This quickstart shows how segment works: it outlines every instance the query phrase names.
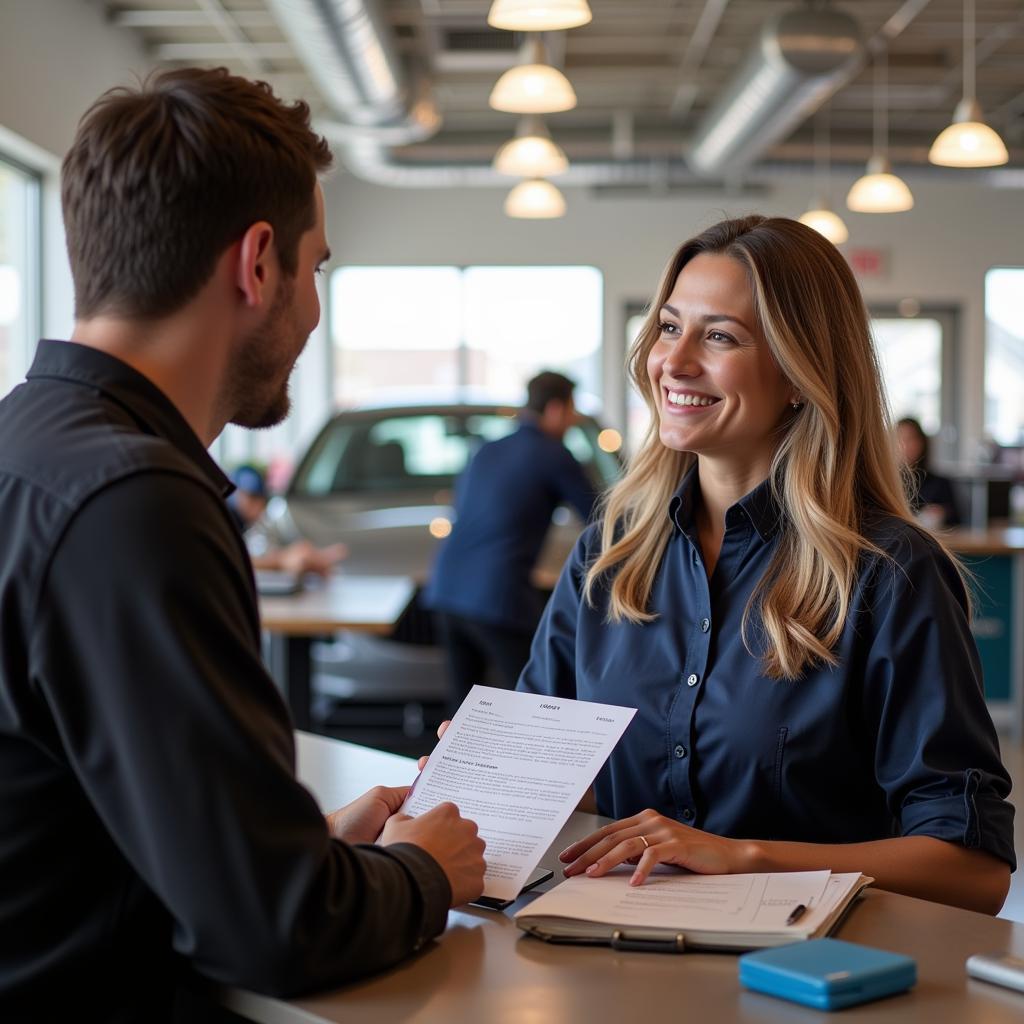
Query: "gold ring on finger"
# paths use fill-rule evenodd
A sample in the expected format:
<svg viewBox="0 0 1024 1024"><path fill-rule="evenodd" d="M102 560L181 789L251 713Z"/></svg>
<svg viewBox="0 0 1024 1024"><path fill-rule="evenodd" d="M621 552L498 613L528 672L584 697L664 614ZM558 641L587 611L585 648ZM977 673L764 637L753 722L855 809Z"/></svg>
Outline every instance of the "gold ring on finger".
<svg viewBox="0 0 1024 1024"><path fill-rule="evenodd" d="M642 833L639 837L643 843L645 849L649 848L651 844L650 844L648 840Z"/></svg>

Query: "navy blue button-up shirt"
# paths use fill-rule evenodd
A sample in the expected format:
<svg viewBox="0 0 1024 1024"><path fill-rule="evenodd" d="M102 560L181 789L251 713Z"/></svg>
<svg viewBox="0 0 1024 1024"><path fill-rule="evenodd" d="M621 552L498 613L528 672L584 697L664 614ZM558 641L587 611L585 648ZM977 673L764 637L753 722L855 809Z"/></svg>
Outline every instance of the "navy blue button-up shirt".
<svg viewBox="0 0 1024 1024"><path fill-rule="evenodd" d="M513 434L482 446L456 484L455 501L456 518L452 534L441 547L424 598L429 607L517 630L533 631L540 616L542 600L531 587L530 576L551 523L551 516L560 503L570 504L584 520L588 519L596 496L582 468L562 442L546 434L533 422L526 418Z"/></svg>
<svg viewBox="0 0 1024 1024"><path fill-rule="evenodd" d="M690 471L669 506L674 527L649 602L658 618L646 624L606 623L607 595L598 588L595 608L580 598L585 568L600 550L597 525L585 531L567 563L539 627L519 690L638 707L638 712L594 784L600 813L621 818L647 808L722 836L841 844L904 835L926 835L987 851L1015 866L1009 779L1000 761L997 738L983 698L979 660L967 623L965 592L953 565L933 541L912 525L879 515L868 534L889 557L864 556L838 649L838 667L811 667L799 681L769 679L743 643L740 624L751 593L768 568L779 539L780 513L765 482L728 510L720 557L708 580L693 517L696 470ZM757 643L756 618L749 632Z"/></svg>

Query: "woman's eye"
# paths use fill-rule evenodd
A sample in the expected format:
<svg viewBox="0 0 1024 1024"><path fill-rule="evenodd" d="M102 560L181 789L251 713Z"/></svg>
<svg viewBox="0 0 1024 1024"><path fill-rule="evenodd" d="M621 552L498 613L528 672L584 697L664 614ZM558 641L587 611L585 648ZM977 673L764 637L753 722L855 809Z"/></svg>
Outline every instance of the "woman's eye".
<svg viewBox="0 0 1024 1024"><path fill-rule="evenodd" d="M712 330L708 335L709 339L717 342L730 343L734 340L728 335L716 330Z"/></svg>
<svg viewBox="0 0 1024 1024"><path fill-rule="evenodd" d="M659 334L673 334L678 333L679 328L673 324L665 322L661 322L659 325Z"/></svg>

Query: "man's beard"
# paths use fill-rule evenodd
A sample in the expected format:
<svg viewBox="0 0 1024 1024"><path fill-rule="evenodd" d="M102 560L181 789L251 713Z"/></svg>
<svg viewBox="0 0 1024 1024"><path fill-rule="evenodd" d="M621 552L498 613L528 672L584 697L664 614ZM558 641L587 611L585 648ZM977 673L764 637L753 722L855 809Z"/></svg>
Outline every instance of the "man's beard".
<svg viewBox="0 0 1024 1024"><path fill-rule="evenodd" d="M288 380L298 354L293 343L296 331L292 322L294 283L285 278L264 323L241 343L229 369L227 382L228 398L227 407L231 422L244 427L256 429L272 427L283 421L290 412L291 404L288 388Z"/></svg>

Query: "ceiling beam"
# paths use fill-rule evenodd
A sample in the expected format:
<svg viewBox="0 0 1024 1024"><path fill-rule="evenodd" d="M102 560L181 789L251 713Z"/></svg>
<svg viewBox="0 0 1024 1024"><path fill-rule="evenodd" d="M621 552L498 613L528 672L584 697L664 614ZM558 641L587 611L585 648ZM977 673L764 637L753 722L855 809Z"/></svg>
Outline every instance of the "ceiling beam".
<svg viewBox="0 0 1024 1024"><path fill-rule="evenodd" d="M109 15L111 23L119 28L136 29L161 29L206 28L210 27L210 19L203 10L154 10L132 9L111 9ZM274 27L275 23L271 14L267 11L252 10L231 12L233 18L239 26L249 29Z"/></svg>

